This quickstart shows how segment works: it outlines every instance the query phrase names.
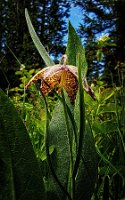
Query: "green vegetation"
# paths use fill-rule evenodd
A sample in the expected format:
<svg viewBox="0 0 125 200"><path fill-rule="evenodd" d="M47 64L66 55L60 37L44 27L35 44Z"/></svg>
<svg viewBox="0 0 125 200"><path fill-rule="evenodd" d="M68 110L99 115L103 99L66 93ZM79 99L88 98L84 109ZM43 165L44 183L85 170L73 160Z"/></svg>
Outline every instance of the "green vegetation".
<svg viewBox="0 0 125 200"><path fill-rule="evenodd" d="M66 51L68 58L68 64L73 65L78 67L78 84L79 88L76 99L75 104L71 104L66 91L62 88L60 96L55 90L47 96L42 95L39 88L39 83L32 86L29 90L25 91L25 86L28 82L40 69L33 69L29 70L23 65L20 66L20 70L15 73L20 78L20 85L8 91L8 98L0 89L0 170L0 199L4 199L15 200L19 199L23 200L28 199L39 200L43 199L48 200L54 199L61 200L124 200L125 198L125 116L125 93L123 85L124 77L122 70L120 76L121 78L121 84L117 88L113 81L110 87L105 82L98 79L91 85L96 97L95 102L88 93L84 93L82 81L86 76L89 69L85 56L85 51L77 34L69 22L68 35L68 41ZM37 49L45 63L55 65L38 39L33 29L27 10L26 11L26 18L29 30ZM115 46L114 41L111 45L108 39L104 40L102 38L98 42L99 49L96 53L97 59L101 61L103 54L103 48L107 46Z"/></svg>

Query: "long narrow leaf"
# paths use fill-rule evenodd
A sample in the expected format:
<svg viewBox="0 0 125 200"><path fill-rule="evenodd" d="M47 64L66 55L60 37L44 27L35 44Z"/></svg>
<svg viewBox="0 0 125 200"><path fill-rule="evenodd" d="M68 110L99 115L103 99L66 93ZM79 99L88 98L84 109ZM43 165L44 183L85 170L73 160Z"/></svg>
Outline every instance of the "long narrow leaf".
<svg viewBox="0 0 125 200"><path fill-rule="evenodd" d="M72 65L77 66L76 62L78 54L80 55L81 59L81 65L82 77L86 77L87 72L88 68L85 56L85 50L82 45L81 41L76 32L74 28L70 22L69 21L68 36L68 42L66 50L66 53L68 57L68 64Z"/></svg>
<svg viewBox="0 0 125 200"><path fill-rule="evenodd" d="M40 40L37 35L34 29L29 16L27 9L25 9L25 15L27 23L28 28L29 30L29 32L34 43L39 53L43 59L45 63L47 66L51 66L55 64L52 60L49 55L40 41Z"/></svg>

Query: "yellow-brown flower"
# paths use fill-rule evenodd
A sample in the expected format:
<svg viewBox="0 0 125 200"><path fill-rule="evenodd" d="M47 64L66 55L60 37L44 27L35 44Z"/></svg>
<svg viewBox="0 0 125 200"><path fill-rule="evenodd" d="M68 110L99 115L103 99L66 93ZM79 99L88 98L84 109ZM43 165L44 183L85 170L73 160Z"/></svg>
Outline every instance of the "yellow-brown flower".
<svg viewBox="0 0 125 200"><path fill-rule="evenodd" d="M76 96L78 88L78 68L74 66L70 65L66 65L65 63L63 64L59 64L52 66L47 67L38 72L36 75L35 74L31 80L30 80L26 86L26 90L32 83L38 82L36 81L41 80L41 84L40 89L44 95L48 95L47 94L55 89L56 89L58 93L60 92L63 87L66 91L70 99L71 103L74 103ZM86 92L89 93L92 98L95 99L95 98L94 94L92 90L89 86L86 79L84 79L83 82L83 86Z"/></svg>
<svg viewBox="0 0 125 200"><path fill-rule="evenodd" d="M58 64L53 66L47 67L45 68L40 71L35 75L33 77L28 83L26 86L26 90L32 83L38 82L36 81L41 80L41 84L40 89L44 95L45 95L54 90L55 89L57 89L57 92L60 92L63 87L66 91L72 103L74 102L78 88L78 82L77 71L77 67L69 65L64 65Z"/></svg>

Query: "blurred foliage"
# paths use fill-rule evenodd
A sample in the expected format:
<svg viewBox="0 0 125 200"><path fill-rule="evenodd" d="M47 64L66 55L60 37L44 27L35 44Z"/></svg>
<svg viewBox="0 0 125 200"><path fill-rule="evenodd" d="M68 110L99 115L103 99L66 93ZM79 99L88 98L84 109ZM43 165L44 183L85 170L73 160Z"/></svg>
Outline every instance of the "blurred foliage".
<svg viewBox="0 0 125 200"><path fill-rule="evenodd" d="M97 101L93 101L89 96L85 95L86 111L86 116L91 126L95 140L96 144L97 151L100 157L99 168L98 180L95 192L93 199L105 199L104 193L108 193L107 199L121 199L125 198L125 170L124 166L125 162L125 126L124 128L125 122L125 108L124 104L125 92L121 87L110 87L104 82L98 80L92 87L96 95ZM107 189L105 185L106 185L107 183Z"/></svg>

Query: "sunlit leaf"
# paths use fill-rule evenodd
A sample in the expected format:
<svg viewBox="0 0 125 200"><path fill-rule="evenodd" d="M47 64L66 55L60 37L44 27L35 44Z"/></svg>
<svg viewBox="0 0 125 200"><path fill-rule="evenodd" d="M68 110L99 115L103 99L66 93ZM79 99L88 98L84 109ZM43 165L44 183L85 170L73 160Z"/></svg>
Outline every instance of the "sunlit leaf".
<svg viewBox="0 0 125 200"><path fill-rule="evenodd" d="M34 43L39 53L43 59L46 65L49 66L54 65L54 63L47 52L44 47L40 41L40 40L37 35L31 22L27 9L25 9L25 15L29 31L29 32Z"/></svg>
<svg viewBox="0 0 125 200"><path fill-rule="evenodd" d="M76 63L76 59L79 53L80 58L80 62L82 66L82 76L85 77L86 77L88 67L87 64L85 56L85 50L82 45L82 43L79 38L75 30L71 24L69 21L68 36L68 42L66 50L66 53L68 57L68 64L72 65L77 66Z"/></svg>

